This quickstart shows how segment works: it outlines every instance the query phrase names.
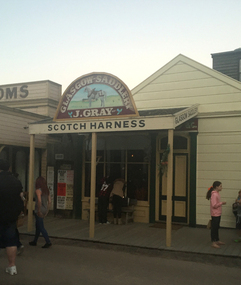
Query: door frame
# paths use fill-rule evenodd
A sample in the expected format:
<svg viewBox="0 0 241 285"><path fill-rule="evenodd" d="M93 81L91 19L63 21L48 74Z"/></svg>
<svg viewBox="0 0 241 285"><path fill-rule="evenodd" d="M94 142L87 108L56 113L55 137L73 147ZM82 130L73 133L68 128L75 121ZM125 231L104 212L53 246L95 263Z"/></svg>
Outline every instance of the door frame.
<svg viewBox="0 0 241 285"><path fill-rule="evenodd" d="M181 218L176 217L174 220L173 216L172 217L172 221L178 223L187 224L189 223L189 219L190 187L190 137L188 133L175 132L174 134L174 138L178 136L179 136L183 137L187 139L187 148L185 149L176 149L178 148L173 149L173 165L175 166L175 157L178 155L185 155L187 156L186 171L186 216L183 220L182 216ZM156 193L155 216L155 220L158 221L165 221L166 219L166 215L160 215L161 211L161 201L162 201L161 197L160 188L162 177L162 175L158 172L160 171L156 171L157 175L156 176ZM158 137L157 135L156 146L156 165L158 166L160 163L160 159L162 152L163 154L164 149L161 149L161 140L167 136L167 135L162 133ZM175 182L175 168L174 166L173 168L173 190L174 192ZM174 211L174 207L172 205L172 215L173 215ZM173 204L174 202L172 198Z"/></svg>

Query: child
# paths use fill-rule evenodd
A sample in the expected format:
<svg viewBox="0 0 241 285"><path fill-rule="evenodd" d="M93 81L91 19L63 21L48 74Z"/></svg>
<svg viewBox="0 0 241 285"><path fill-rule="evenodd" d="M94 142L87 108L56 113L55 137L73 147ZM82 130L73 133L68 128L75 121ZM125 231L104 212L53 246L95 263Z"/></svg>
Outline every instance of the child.
<svg viewBox="0 0 241 285"><path fill-rule="evenodd" d="M212 217L211 224L211 235L212 247L216 248L220 248L220 245L224 245L225 243L220 241L219 238L219 230L221 217L222 209L222 205L226 205L226 202L221 202L220 199L220 193L219 193L222 189L222 183L218 181L215 181L211 187L208 190L206 197L209 201L210 198L210 205L211 219Z"/></svg>

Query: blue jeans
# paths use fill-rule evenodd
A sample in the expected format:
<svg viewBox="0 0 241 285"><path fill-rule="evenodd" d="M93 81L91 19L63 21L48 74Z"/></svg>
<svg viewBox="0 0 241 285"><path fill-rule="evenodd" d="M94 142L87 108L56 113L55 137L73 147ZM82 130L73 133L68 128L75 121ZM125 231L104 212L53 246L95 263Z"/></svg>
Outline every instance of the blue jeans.
<svg viewBox="0 0 241 285"><path fill-rule="evenodd" d="M36 224L34 225L36 225L36 229L34 241L37 243L37 241L40 235L41 232L44 238L46 242L46 243L50 243L50 238L49 240L48 234L45 228L44 227L44 223L43 221L44 219L40 217L35 213Z"/></svg>

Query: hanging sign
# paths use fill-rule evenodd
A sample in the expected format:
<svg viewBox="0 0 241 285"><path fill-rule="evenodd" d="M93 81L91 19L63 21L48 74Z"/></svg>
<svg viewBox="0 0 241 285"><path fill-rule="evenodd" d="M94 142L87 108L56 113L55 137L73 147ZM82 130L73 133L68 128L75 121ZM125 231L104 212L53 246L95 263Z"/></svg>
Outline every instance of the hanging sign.
<svg viewBox="0 0 241 285"><path fill-rule="evenodd" d="M194 117L197 116L198 112L198 104L196 104L179 112L175 114L174 119L174 126L175 128L180 125Z"/></svg>
<svg viewBox="0 0 241 285"><path fill-rule="evenodd" d="M77 120L94 118L94 119L106 117L122 117L137 116L139 115L137 110L130 90L119 78L107 73L91 73L78 78L70 84L64 93L59 103L54 119L54 121L63 120Z"/></svg>

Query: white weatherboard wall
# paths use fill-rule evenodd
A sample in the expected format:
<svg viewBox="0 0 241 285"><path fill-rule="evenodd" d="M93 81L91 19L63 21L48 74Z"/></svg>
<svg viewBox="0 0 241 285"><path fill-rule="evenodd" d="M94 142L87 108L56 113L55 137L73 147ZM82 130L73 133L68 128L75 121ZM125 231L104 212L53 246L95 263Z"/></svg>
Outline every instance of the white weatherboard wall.
<svg viewBox="0 0 241 285"><path fill-rule="evenodd" d="M221 200L228 203L222 207L222 214L221 225L225 227L235 227L235 220L231 208L232 204L238 195L238 192L241 188L241 134L240 127L241 117L223 117L221 118L208 118L199 120L198 146L197 153L197 171L198 175L197 180L197 224L207 224L207 222L210 218L210 208L209 203L205 198L207 187L212 185L213 181L217 180L222 182L223 186L223 189L221 193Z"/></svg>
<svg viewBox="0 0 241 285"><path fill-rule="evenodd" d="M28 123L34 122L42 119L47 117L32 114L19 110L15 110L11 108L0 106L0 122L1 120L0 129L0 145L13 145L18 146L29 147L30 141L29 130L25 128L28 127ZM35 148L46 148L46 135L36 135L35 140Z"/></svg>
<svg viewBox="0 0 241 285"><path fill-rule="evenodd" d="M204 198L208 188L212 185L213 181L218 180L223 183L223 190L221 193L222 200L226 201L227 205L223 207L223 212L221 221L221 225L227 227L235 227L235 219L232 213L231 206L241 188L241 89L241 83L231 78L194 61L182 55L179 55L136 87L132 91L133 96L138 110L161 109L183 107L189 107L195 104L199 104L197 148L197 203L196 208L197 224L206 225L210 216L209 201Z"/></svg>
<svg viewBox="0 0 241 285"><path fill-rule="evenodd" d="M199 113L208 112L214 113L213 112L241 110L241 95L240 91L241 83L233 79L196 62L184 56L180 55L174 59L146 80L133 89L132 92L138 110L144 110L161 108L161 109L177 107L185 107L199 103Z"/></svg>

